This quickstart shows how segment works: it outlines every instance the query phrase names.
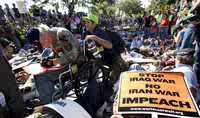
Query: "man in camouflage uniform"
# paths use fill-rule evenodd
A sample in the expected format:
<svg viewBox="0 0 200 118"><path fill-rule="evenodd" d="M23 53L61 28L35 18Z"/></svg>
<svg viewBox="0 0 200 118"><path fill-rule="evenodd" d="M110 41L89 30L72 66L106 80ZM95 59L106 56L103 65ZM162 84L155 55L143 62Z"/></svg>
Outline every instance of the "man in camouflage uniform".
<svg viewBox="0 0 200 118"><path fill-rule="evenodd" d="M55 54L56 55L53 60L53 65L55 65L59 64L65 66L68 64L74 64L77 62L80 50L80 48L78 40L74 39L74 38L71 32L64 28L53 28L51 29L41 33L40 40L46 40L44 41L47 45L49 42L49 45L47 47L52 50ZM68 70L65 68L60 68L60 69L53 71L48 72L37 75L34 76L36 84L37 89L39 93L39 97L42 104L47 104L51 102L52 102L52 96L55 91L54 88L56 81L58 81L59 75L63 72Z"/></svg>

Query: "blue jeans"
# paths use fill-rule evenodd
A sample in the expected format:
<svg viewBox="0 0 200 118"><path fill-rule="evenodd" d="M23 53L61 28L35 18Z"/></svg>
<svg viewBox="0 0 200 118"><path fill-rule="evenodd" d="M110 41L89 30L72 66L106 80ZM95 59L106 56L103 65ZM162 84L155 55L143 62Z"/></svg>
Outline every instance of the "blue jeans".
<svg viewBox="0 0 200 118"><path fill-rule="evenodd" d="M150 31L150 27L144 27L144 31L145 37L149 37Z"/></svg>
<svg viewBox="0 0 200 118"><path fill-rule="evenodd" d="M64 68L62 69L61 69L54 71L49 72L37 75L34 76L35 81L37 90L38 90L39 94L39 98L42 104L47 104L52 102L52 96L55 91L54 87L57 81L58 81L59 75L63 72L67 70Z"/></svg>
<svg viewBox="0 0 200 118"><path fill-rule="evenodd" d="M165 40L168 35L168 27L160 27L160 36L161 40Z"/></svg>

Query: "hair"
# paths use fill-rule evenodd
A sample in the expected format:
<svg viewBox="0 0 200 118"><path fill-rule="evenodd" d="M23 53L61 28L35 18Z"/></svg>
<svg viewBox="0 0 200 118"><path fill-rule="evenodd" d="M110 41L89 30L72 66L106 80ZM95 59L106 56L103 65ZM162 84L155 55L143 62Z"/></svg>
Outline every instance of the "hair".
<svg viewBox="0 0 200 118"><path fill-rule="evenodd" d="M40 36L41 36L45 33L49 32L50 30L48 26L43 24L40 24L38 27L39 33L40 31Z"/></svg>
<svg viewBox="0 0 200 118"><path fill-rule="evenodd" d="M180 62L178 63L184 64L193 65L194 60L193 56L189 56L188 55L184 56L177 56L176 59Z"/></svg>
<svg viewBox="0 0 200 118"><path fill-rule="evenodd" d="M5 48L10 45L11 42L7 39L5 38L0 38L0 45L4 48Z"/></svg>
<svg viewBox="0 0 200 118"><path fill-rule="evenodd" d="M57 39L57 29L56 28L52 28L48 30L48 32L50 36Z"/></svg>

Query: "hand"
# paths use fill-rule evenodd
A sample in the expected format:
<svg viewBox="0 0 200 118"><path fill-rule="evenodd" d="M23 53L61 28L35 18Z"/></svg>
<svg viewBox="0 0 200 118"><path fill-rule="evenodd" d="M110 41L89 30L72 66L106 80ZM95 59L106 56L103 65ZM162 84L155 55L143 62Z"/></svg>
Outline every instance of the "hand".
<svg viewBox="0 0 200 118"><path fill-rule="evenodd" d="M96 35L88 35L84 38L87 40L96 40Z"/></svg>
<svg viewBox="0 0 200 118"><path fill-rule="evenodd" d="M30 78L30 74L28 74L28 73L24 71L21 71L16 74L15 75L16 79L20 81L24 81L28 80L29 76Z"/></svg>
<svg viewBox="0 0 200 118"><path fill-rule="evenodd" d="M60 60L58 58L54 58L56 59L53 59L53 65L56 65L61 64Z"/></svg>

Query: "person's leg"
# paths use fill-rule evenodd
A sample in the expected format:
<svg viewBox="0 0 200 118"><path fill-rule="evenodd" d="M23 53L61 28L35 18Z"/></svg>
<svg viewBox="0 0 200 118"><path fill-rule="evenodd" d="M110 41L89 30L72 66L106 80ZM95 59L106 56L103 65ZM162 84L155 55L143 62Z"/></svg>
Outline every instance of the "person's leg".
<svg viewBox="0 0 200 118"><path fill-rule="evenodd" d="M161 42L160 46L163 51L165 47L165 40L166 36L165 38L166 34L165 36L166 31L165 33L165 27L160 27L160 38Z"/></svg>
<svg viewBox="0 0 200 118"><path fill-rule="evenodd" d="M111 73L111 77L110 77L113 84L118 80L121 73L121 72L129 70L128 69L128 68L124 61L121 57L118 57L112 65L111 68L112 69Z"/></svg>
<svg viewBox="0 0 200 118"><path fill-rule="evenodd" d="M47 74L41 74L43 75L38 75L34 77L35 79L36 87L39 93L39 98L42 104L47 104L51 102L52 100L52 95L54 91L54 83L51 79L51 77Z"/></svg>
<svg viewBox="0 0 200 118"><path fill-rule="evenodd" d="M94 118L96 117L96 113L99 108L104 104L105 100L103 98L102 93L103 91L101 90L100 83L99 83L94 79L92 79L88 84L87 88L84 94L81 98L76 100L76 102L80 104L90 115Z"/></svg>
<svg viewBox="0 0 200 118"><path fill-rule="evenodd" d="M10 98L7 99L10 101L7 101L7 104L10 109L9 111L11 118L23 118L24 116L24 112L25 108L23 99L21 94L16 83L17 82L13 82L11 86L8 88L10 90L6 92L10 95Z"/></svg>
<svg viewBox="0 0 200 118"><path fill-rule="evenodd" d="M168 29L170 28L166 27L164 29L165 37L168 37L169 36Z"/></svg>
<svg viewBox="0 0 200 118"><path fill-rule="evenodd" d="M58 80L59 75L63 72L65 71L62 69L57 71L51 72L50 72L34 76L35 81L37 90L38 90L39 94L39 99L40 99L42 104L47 104L51 102L52 102L52 96L55 90L54 89L54 85L55 87L56 80Z"/></svg>
<svg viewBox="0 0 200 118"><path fill-rule="evenodd" d="M2 92L4 94L6 102L7 105L9 110L9 114L11 118L23 118L24 116L24 104L23 99L18 87L14 76L8 62L6 62L6 60L0 53L0 66L1 64L0 71L1 78L0 81L0 92Z"/></svg>

